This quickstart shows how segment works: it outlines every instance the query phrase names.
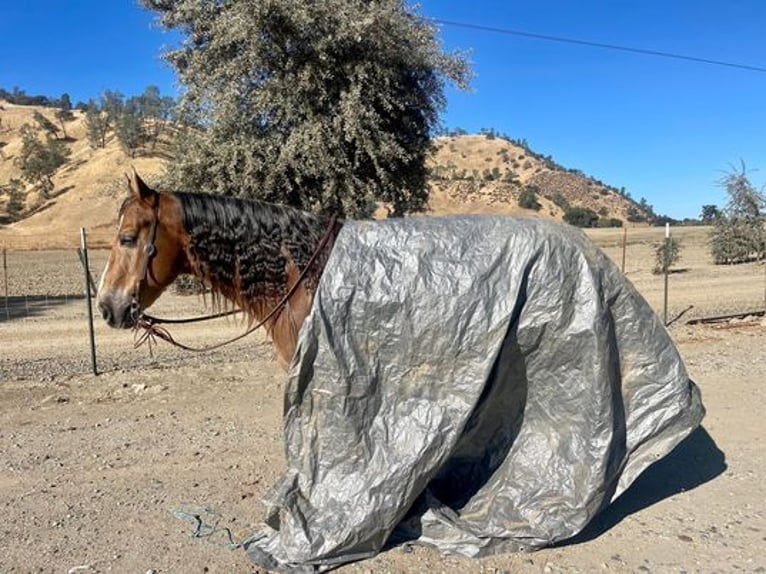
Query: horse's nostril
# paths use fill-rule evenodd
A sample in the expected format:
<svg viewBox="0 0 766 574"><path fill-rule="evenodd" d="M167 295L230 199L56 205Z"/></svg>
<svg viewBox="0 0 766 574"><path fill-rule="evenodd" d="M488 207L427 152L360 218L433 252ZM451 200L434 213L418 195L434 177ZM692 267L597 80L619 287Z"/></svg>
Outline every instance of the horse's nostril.
<svg viewBox="0 0 766 574"><path fill-rule="evenodd" d="M111 309L111 307L107 305L102 302L98 302L98 307L104 320L111 325L113 324L113 315Z"/></svg>

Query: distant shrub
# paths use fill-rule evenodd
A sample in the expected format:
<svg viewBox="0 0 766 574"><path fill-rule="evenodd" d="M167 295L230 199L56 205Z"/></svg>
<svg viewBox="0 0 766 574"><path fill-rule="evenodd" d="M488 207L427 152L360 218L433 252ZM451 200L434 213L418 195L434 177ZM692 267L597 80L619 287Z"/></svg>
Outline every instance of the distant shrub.
<svg viewBox="0 0 766 574"><path fill-rule="evenodd" d="M598 226L599 217L598 214L589 208L579 207L574 207L567 209L564 215L564 221L574 226L584 228L590 228Z"/></svg>
<svg viewBox="0 0 766 574"><path fill-rule="evenodd" d="M551 201L565 212L566 212L570 209L570 205L568 201L560 192L556 192L552 197L551 195Z"/></svg>
<svg viewBox="0 0 766 574"><path fill-rule="evenodd" d="M542 206L538 200L536 190L533 186L527 186L522 191L519 197L518 204L521 208L534 210L536 211L540 210Z"/></svg>
<svg viewBox="0 0 766 574"><path fill-rule="evenodd" d="M681 246L679 240L672 236L669 241L665 241L655 246L655 265L653 269L653 274L659 274L670 268L680 260L680 252Z"/></svg>
<svg viewBox="0 0 766 574"><path fill-rule="evenodd" d="M630 222L642 222L646 221L646 217L642 214L636 206L632 205L627 209L626 215L626 219Z"/></svg>
<svg viewBox="0 0 766 574"><path fill-rule="evenodd" d="M609 217L601 217L598 221L598 227L603 228L619 228L623 226L623 221L617 218Z"/></svg>

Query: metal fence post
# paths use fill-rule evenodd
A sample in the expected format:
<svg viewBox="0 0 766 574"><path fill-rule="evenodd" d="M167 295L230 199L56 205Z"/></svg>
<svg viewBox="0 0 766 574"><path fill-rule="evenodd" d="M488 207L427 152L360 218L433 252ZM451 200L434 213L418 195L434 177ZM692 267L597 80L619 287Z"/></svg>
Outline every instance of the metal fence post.
<svg viewBox="0 0 766 574"><path fill-rule="evenodd" d="M663 320L663 325L668 326L668 284L669 264L671 244L670 233L670 227L669 223L666 223L665 234L665 238L663 258L664 288Z"/></svg>
<svg viewBox="0 0 766 574"><path fill-rule="evenodd" d="M6 318L8 320L10 320L9 306L8 295L8 279L7 266L6 249L4 246L3 251L3 263L4 285L4 295Z"/></svg>
<svg viewBox="0 0 766 574"><path fill-rule="evenodd" d="M82 256L84 271L86 298L87 313L88 319L90 343L91 359L93 374L98 376L96 356L94 330L92 309L91 300L91 278L89 270L87 249L86 232L85 228L81 228L80 232Z"/></svg>
<svg viewBox="0 0 766 574"><path fill-rule="evenodd" d="M627 227L625 224L623 227L622 251L622 263L621 268L623 276L625 273L626 256L627 234Z"/></svg>

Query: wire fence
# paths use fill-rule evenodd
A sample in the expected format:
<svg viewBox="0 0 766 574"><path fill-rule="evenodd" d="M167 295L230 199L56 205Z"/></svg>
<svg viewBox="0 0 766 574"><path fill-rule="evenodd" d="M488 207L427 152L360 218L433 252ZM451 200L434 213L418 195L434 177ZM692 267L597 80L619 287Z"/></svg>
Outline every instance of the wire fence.
<svg viewBox="0 0 766 574"><path fill-rule="evenodd" d="M713 265L707 245L708 228L679 228L672 231L681 244L681 259L671 270L668 283L668 319L685 319L762 312L766 309L766 266L763 261L727 266ZM83 270L77 248L79 237L72 237L71 247L63 249L40 249L32 250L2 246L2 276L0 280L0 320L12 320L38 316L72 300L85 298ZM627 230L592 230L589 235L625 274L658 314L662 316L664 301L664 282L662 274L654 274L656 248L663 240L664 230L657 227ZM88 232L90 270L97 281L108 257L108 251L104 248L113 237L113 233ZM41 235L25 238L31 240L27 244L43 245L51 238Z"/></svg>

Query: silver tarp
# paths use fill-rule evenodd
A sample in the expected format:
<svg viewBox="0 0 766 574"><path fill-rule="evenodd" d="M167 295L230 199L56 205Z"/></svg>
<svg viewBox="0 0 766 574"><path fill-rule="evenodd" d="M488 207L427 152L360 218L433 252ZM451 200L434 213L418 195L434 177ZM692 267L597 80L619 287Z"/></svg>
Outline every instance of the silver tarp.
<svg viewBox="0 0 766 574"><path fill-rule="evenodd" d="M444 552L473 556L543 547L578 534L600 510L627 488L645 468L663 456L700 424L704 411L697 388L689 378L676 349L654 312L610 260L577 230L544 220L495 217L456 217L345 224L327 264L310 315L301 332L286 391L284 424L287 470L273 492L266 528L246 548L251 559L269 569L309 571L375 555L388 545L408 539L431 545Z"/></svg>

